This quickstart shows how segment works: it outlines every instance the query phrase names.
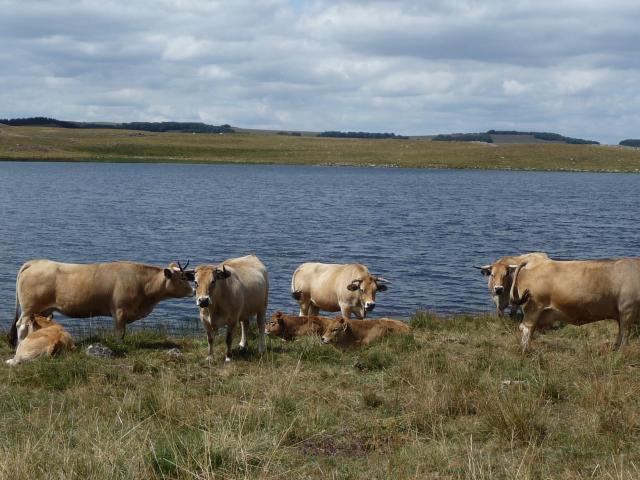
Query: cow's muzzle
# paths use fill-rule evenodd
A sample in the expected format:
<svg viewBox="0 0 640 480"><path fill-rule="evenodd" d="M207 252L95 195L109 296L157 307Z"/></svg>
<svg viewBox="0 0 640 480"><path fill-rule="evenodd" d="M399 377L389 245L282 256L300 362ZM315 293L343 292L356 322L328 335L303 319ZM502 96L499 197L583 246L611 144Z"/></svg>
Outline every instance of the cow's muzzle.
<svg viewBox="0 0 640 480"><path fill-rule="evenodd" d="M495 286L494 289L494 293L497 295L501 295L504 291L504 287L502 286Z"/></svg>
<svg viewBox="0 0 640 480"><path fill-rule="evenodd" d="M197 305L202 308L205 308L209 306L211 302L210 301L209 297L198 297L197 301Z"/></svg>
<svg viewBox="0 0 640 480"><path fill-rule="evenodd" d="M373 311L375 307L375 302L368 302L366 303L365 304L365 309L368 311Z"/></svg>

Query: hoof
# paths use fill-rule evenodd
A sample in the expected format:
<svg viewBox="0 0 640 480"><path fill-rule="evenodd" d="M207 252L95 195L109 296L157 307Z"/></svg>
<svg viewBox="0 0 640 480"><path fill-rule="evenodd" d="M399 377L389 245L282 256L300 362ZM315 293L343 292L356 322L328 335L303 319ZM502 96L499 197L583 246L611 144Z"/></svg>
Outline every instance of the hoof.
<svg viewBox="0 0 640 480"><path fill-rule="evenodd" d="M229 357L225 357L225 363L229 363L231 362L231 358Z"/></svg>

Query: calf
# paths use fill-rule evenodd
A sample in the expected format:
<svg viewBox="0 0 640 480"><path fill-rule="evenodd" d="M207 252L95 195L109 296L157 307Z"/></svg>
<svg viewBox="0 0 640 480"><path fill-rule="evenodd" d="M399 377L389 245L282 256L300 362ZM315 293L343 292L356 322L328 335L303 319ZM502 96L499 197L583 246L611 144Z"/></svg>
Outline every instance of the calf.
<svg viewBox="0 0 640 480"><path fill-rule="evenodd" d="M25 362L30 361L42 356L51 356L66 351L71 351L75 350L75 346L71 337L60 324L54 321L52 314L47 317L39 315L31 315L24 318L24 323L29 332L23 341L18 346L14 358L7 360L6 363L12 366Z"/></svg>
<svg viewBox="0 0 640 480"><path fill-rule="evenodd" d="M305 316L287 315L280 311L276 311L272 316L271 321L266 325L266 330L267 335L280 337L285 340L292 340L299 336L315 334L316 335L321 335L325 332L326 327L333 319L328 317L312 316Z"/></svg>
<svg viewBox="0 0 640 480"><path fill-rule="evenodd" d="M409 326L402 322L385 318L370 320L351 320L338 317L330 322L327 326L322 338L322 342L326 344L333 343L341 347L346 348L367 345L382 338L387 335L393 333L401 333L405 334L410 332Z"/></svg>
<svg viewBox="0 0 640 480"><path fill-rule="evenodd" d="M256 255L249 255L244 257L229 259L217 265L200 265L195 270L196 303L200 311L200 318L207 334L208 344L208 361L213 359L213 344L217 329L223 325L227 327L226 340L227 348L225 362L231 361L231 347L235 325L240 321L241 331L240 349L245 349L247 344L246 334L250 317L255 315L257 319L259 339L258 347L260 354L264 352L265 319L268 302L269 281L266 268Z"/></svg>

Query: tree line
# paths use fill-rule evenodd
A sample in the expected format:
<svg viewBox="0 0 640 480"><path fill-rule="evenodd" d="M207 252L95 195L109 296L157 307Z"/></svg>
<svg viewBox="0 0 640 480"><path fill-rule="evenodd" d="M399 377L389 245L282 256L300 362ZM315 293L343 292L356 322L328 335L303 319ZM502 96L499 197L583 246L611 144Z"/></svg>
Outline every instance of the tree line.
<svg viewBox="0 0 640 480"><path fill-rule="evenodd" d="M356 132L348 131L350 132L332 131L323 131L316 136L321 137L348 138L378 139L408 139L408 136L397 135L394 133L382 133L360 132Z"/></svg>
<svg viewBox="0 0 640 480"><path fill-rule="evenodd" d="M73 122L67 121L63 121L52 118L44 117L28 117L30 118L8 119L0 119L0 123L12 126L54 126L62 128L97 129L119 129L155 132L205 133L233 133L235 132L231 126L227 124L217 126L198 122L145 122L111 123Z"/></svg>

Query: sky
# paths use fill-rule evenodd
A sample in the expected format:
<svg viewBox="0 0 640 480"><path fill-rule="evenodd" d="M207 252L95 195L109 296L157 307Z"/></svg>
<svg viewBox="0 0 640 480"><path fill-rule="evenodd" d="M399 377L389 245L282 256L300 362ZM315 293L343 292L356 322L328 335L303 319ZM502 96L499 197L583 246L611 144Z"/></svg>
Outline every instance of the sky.
<svg viewBox="0 0 640 480"><path fill-rule="evenodd" d="M498 130L547 131L614 144L625 138L640 138L640 0L398 0L394 1L262 0L0 0L0 118L43 116L80 121L194 121L262 129L322 131L327 130L386 132L409 135Z"/></svg>

